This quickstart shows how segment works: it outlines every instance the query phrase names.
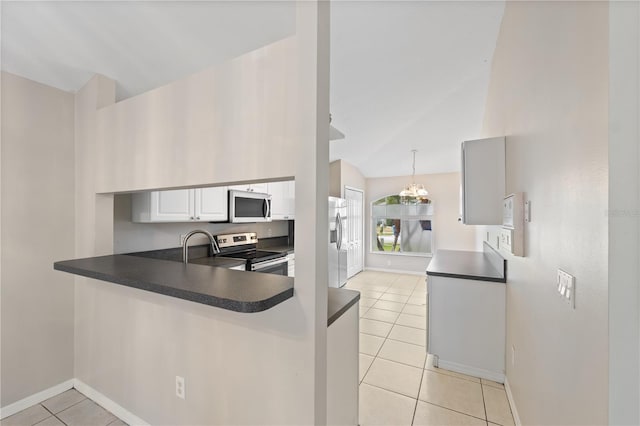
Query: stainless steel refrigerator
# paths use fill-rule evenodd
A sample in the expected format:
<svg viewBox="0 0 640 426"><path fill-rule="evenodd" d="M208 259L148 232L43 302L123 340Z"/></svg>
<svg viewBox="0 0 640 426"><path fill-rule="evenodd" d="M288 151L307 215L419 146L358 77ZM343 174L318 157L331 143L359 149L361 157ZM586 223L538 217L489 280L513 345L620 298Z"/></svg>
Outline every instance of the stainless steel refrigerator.
<svg viewBox="0 0 640 426"><path fill-rule="evenodd" d="M347 280L347 243L346 245L347 236L346 232L348 219L347 214L347 201L343 199L334 197L329 197L329 248L328 257L329 271L329 287L341 287L345 285Z"/></svg>

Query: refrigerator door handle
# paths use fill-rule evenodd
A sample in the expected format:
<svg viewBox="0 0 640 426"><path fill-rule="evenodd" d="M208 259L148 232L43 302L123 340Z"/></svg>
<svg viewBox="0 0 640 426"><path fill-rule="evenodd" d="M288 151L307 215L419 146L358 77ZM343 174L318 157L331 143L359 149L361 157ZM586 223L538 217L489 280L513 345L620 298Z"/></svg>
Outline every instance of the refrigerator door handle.
<svg viewBox="0 0 640 426"><path fill-rule="evenodd" d="M337 242L337 247L338 251L341 250L343 230L342 232L342 221L339 212L336 214L336 228L339 232L338 231Z"/></svg>

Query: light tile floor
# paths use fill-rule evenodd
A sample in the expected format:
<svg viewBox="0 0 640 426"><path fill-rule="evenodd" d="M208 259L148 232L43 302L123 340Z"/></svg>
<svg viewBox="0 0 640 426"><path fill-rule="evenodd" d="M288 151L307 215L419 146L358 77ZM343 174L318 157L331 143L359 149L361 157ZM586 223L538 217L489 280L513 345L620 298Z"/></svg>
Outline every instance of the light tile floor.
<svg viewBox="0 0 640 426"><path fill-rule="evenodd" d="M70 389L41 403L37 404L0 421L1 426L59 426L63 425L74 426L123 426L127 425L115 416L86 397L75 389Z"/></svg>
<svg viewBox="0 0 640 426"><path fill-rule="evenodd" d="M432 357L426 355L426 290L425 277L412 275L365 271L349 280L345 288L361 291L360 310L360 400L359 409L361 426L376 425L492 425L513 426L514 422L503 385L497 383L434 367Z"/></svg>

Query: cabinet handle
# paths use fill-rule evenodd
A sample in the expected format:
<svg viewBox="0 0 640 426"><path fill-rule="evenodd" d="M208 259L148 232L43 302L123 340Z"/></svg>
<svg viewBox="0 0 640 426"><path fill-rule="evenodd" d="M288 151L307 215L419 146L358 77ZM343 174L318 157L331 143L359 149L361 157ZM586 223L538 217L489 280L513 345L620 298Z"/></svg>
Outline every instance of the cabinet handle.
<svg viewBox="0 0 640 426"><path fill-rule="evenodd" d="M197 220L200 220L200 217L196 217Z"/></svg>
<svg viewBox="0 0 640 426"><path fill-rule="evenodd" d="M193 215L192 217L190 217L191 220L195 220L194 219Z"/></svg>

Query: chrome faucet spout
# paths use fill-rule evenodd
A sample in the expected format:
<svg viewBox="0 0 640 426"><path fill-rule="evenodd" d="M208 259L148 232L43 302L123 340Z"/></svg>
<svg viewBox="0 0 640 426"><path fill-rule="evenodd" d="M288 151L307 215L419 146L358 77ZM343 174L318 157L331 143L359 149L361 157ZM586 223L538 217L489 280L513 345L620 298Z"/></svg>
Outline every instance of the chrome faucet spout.
<svg viewBox="0 0 640 426"><path fill-rule="evenodd" d="M218 254L220 251L216 240L214 236L209 232L205 230L193 230L188 233L185 237L183 243L183 263L188 263L188 241L193 235L198 234L203 234L209 238L213 255Z"/></svg>

